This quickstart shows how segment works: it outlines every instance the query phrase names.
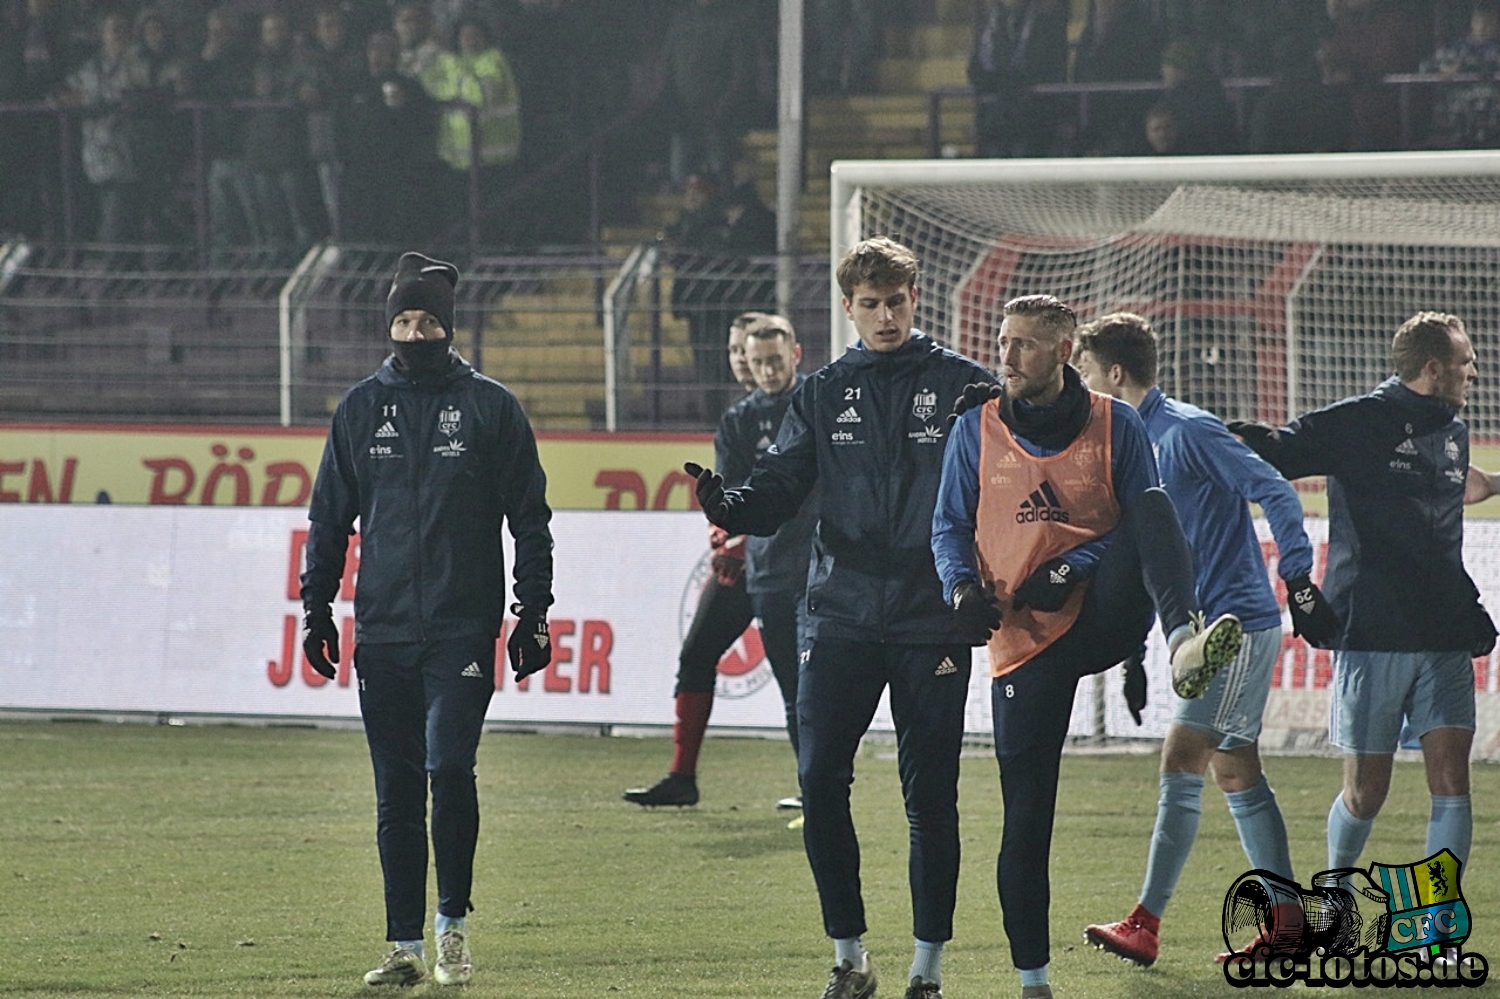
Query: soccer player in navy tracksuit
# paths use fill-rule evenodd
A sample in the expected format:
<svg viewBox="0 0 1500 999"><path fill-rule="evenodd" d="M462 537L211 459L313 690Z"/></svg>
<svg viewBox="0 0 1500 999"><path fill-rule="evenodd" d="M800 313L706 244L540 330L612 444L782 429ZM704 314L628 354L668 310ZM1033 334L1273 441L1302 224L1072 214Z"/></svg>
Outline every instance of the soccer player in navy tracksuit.
<svg viewBox="0 0 1500 999"><path fill-rule="evenodd" d="M725 653L754 621L754 606L744 582L744 540L715 527L710 533L712 571L702 587L690 626L680 649L674 701L673 759L667 774L653 785L625 789L622 799L643 806L693 806L700 800L696 780L697 760L704 740L713 703L717 664ZM747 392L754 392L756 384L745 357L746 329L766 318L765 312L746 312L735 317L729 325L727 347L728 363L735 381Z"/></svg>
<svg viewBox="0 0 1500 999"><path fill-rule="evenodd" d="M1463 563L1463 506L1470 478L1468 427L1458 418L1476 374L1474 350L1461 319L1445 313L1421 312L1404 322L1391 340L1393 375L1372 391L1305 414L1283 427L1231 422L1228 426L1287 478L1327 475L1330 541L1324 589L1343 626L1334 645L1329 738L1344 751L1343 784L1327 818L1328 870L1354 867L1391 785L1394 752L1407 736L1420 739L1431 802L1425 845L1429 856L1446 848L1466 863L1472 839L1469 762L1475 724L1473 656L1489 654L1495 643L1495 628Z"/></svg>
<svg viewBox="0 0 1500 999"><path fill-rule="evenodd" d="M1004 388L959 418L948 441L931 534L936 567L957 617L992 633L988 642L995 742L1005 813L997 876L1002 915L1025 999L1050 999L1049 857L1061 756L1079 676L1100 672L1138 653L1156 612L1172 658L1174 690L1196 698L1238 651L1242 629L1233 614L1206 623L1194 592L1193 562L1170 498L1159 487L1149 439L1138 415L1128 404L1089 392L1070 365L1076 321L1072 309L1050 295L1030 295L1006 302L998 342Z"/></svg>
<svg viewBox="0 0 1500 999"><path fill-rule="evenodd" d="M1250 865L1294 881L1285 824L1274 793L1261 769L1257 742L1274 667L1282 648L1281 611L1270 585L1248 503L1262 506L1278 547L1277 571L1286 584L1295 634L1322 648L1335 639L1339 622L1310 576L1314 558L1302 521L1302 505L1291 484L1231 433L1215 415L1165 395L1157 385L1157 336L1142 316L1115 312L1080 328L1075 363L1089 389L1135 405L1153 445L1163 486L1173 501L1197 562L1196 587L1205 614L1235 613L1246 632L1237 658L1217 675L1201 699L1179 699L1161 751L1160 797L1139 904L1123 921L1086 927L1085 939L1128 960L1148 967L1158 956L1160 920L1195 841L1199 823L1204 773L1210 768L1224 794Z"/></svg>
<svg viewBox="0 0 1500 999"><path fill-rule="evenodd" d="M683 649L677 683L677 723L674 730L674 759L668 774L652 786L626 790L624 800L645 806L695 804L699 798L695 767L712 707L717 664L728 645L744 631L753 616L760 618L762 645L784 702L788 735L795 752L798 742L795 711L800 606L805 588L816 505L810 496L797 515L770 538L731 537L715 525L715 575L707 583ZM757 457L770 447L800 379L796 369L801 350L789 319L756 311L740 316L731 332L731 363L737 334L739 342L738 358L759 388L724 412L715 439L716 463L727 481L741 485L748 477ZM779 803L782 808L800 807L800 798L785 798Z"/></svg>
<svg viewBox="0 0 1500 999"><path fill-rule="evenodd" d="M760 621L763 646L783 698L787 731L795 754L799 745L796 705L802 620L813 535L818 514L818 498L816 489L805 500L795 516L769 537L746 536L745 583ZM772 445L798 388L806 379L796 371L802 352L791 323L781 316L770 316L747 330L746 357L759 389L726 412L716 444L716 460L727 481L747 482L756 462Z"/></svg>
<svg viewBox="0 0 1500 999"><path fill-rule="evenodd" d="M377 792L377 832L391 952L364 978L368 985L411 985L426 977L424 930L428 864L427 795L432 788L431 842L438 888L434 977L442 985L467 983L473 970L466 934L479 815L474 768L485 714L495 687L495 647L506 608L502 530L507 526L515 541L514 590L517 620L506 647L518 679L546 667L552 657L546 614L552 603L552 542L544 476L529 420L510 391L476 371L451 348L457 268L415 253L403 254L387 298L387 322L394 352L375 373L350 389L337 407L312 494L301 597L305 608L303 643L308 660L323 676L334 678L340 638L331 612L355 519L360 525L360 568L355 598L355 671Z"/></svg>
<svg viewBox="0 0 1500 999"><path fill-rule="evenodd" d="M913 330L918 262L909 249L883 236L857 243L841 260L836 271L846 313L861 341L796 388L774 446L761 457L745 486L724 492L722 477L697 467L699 500L710 520L735 533L768 536L795 514L815 487L819 489L818 520L806 597L807 639L798 687L799 774L804 804L804 843L818 891L826 934L834 940L835 962L824 999L865 999L876 990L876 974L860 938L867 928L860 886L860 852L849 808L854 758L883 692L889 687L911 842L909 867L916 943L906 995L914 999L941 996L941 950L951 936L959 863L957 784L972 645L983 639L961 628L943 599L930 548L932 513L940 474L947 407L969 383L994 381L982 367Z"/></svg>

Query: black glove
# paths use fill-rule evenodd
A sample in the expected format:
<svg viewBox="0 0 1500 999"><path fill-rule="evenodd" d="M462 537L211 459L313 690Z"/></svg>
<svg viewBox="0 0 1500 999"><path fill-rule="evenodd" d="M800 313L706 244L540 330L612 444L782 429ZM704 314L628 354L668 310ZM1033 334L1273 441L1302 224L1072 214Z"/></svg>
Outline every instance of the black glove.
<svg viewBox="0 0 1500 999"><path fill-rule="evenodd" d="M518 620L507 641L507 651L510 664L517 680L523 679L547 667L552 657L552 648L545 610L529 610L517 602L511 606L511 612L518 616Z"/></svg>
<svg viewBox="0 0 1500 999"><path fill-rule="evenodd" d="M1078 582L1077 571L1059 556L1045 562L1032 573L1015 592L1012 606L1018 610L1026 607L1045 612L1055 612L1061 609Z"/></svg>
<svg viewBox="0 0 1500 999"><path fill-rule="evenodd" d="M952 411L947 418L947 423L951 427L963 413L972 408L976 408L982 405L990 399L999 397L1002 391L999 384L988 383L971 383L965 386L961 395L955 402Z"/></svg>
<svg viewBox="0 0 1500 999"><path fill-rule="evenodd" d="M1232 433L1240 437L1254 451L1261 453L1266 446L1279 441L1280 437L1278 429L1268 424L1246 421L1226 421L1226 427Z"/></svg>
<svg viewBox="0 0 1500 999"><path fill-rule="evenodd" d="M1144 666L1144 651L1131 657L1123 662L1123 691L1126 704L1136 726L1142 725L1142 711L1147 703L1147 678Z"/></svg>
<svg viewBox="0 0 1500 999"><path fill-rule="evenodd" d="M704 513L711 522L718 524L728 512L728 505L725 500L724 480L722 476L693 462L688 462L683 465L684 471L696 479L695 494Z"/></svg>
<svg viewBox="0 0 1500 999"><path fill-rule="evenodd" d="M1323 649L1332 648L1339 635L1341 623L1319 588L1305 575L1287 581L1288 605L1291 616L1294 636L1302 637L1310 646Z"/></svg>
<svg viewBox="0 0 1500 999"><path fill-rule="evenodd" d="M340 658L339 633L333 619L331 606L325 606L305 609L302 634L302 647L307 660L319 674L328 679L335 679L337 671L334 665Z"/></svg>
<svg viewBox="0 0 1500 999"><path fill-rule="evenodd" d="M991 586L985 586L974 580L966 580L954 586L953 603L955 616L964 630L981 634L988 638L1002 623L1002 610Z"/></svg>
<svg viewBox="0 0 1500 999"><path fill-rule="evenodd" d="M1487 656L1493 651L1496 645L1497 635L1496 628L1486 609L1476 602L1473 615L1471 652L1474 657Z"/></svg>

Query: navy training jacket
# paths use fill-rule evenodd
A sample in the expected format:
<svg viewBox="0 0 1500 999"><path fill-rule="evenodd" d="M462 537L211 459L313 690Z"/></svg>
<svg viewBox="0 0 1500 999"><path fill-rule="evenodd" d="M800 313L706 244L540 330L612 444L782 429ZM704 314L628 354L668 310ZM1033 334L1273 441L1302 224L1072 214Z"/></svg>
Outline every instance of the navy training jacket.
<svg viewBox="0 0 1500 999"><path fill-rule="evenodd" d="M355 600L356 642L416 642L463 636L498 636L505 611L505 570L501 534L504 521L515 540L514 597L526 607L546 609L552 602L552 542L544 476L530 423L511 391L455 356L452 368L440 378L415 384L388 359L374 374L350 388L337 407L312 494L302 598L305 606L327 605L336 596L348 539L357 516L362 540Z"/></svg>
<svg viewBox="0 0 1500 999"><path fill-rule="evenodd" d="M806 380L800 373L791 387L776 396L759 389L724 411L715 440L716 464L727 484L740 485L747 481L757 460L774 442L797 387ZM792 592L800 594L806 587L817 512L816 488L802 504L796 515L769 537L746 537L745 584L748 593Z"/></svg>
<svg viewBox="0 0 1500 999"><path fill-rule="evenodd" d="M947 415L966 384L996 380L978 363L944 348L924 334L914 331L909 341L893 353L877 353L858 345L807 378L795 392L774 445L758 460L747 484L726 494L729 511L722 526L734 533L768 536L793 515L816 485L820 491L806 603L809 637L908 644L968 644L970 638L957 627L934 566L930 538L947 430Z"/></svg>
<svg viewBox="0 0 1500 999"><path fill-rule="evenodd" d="M1413 392L1393 376L1371 392L1303 415L1279 431L1275 440L1250 442L1255 450L1289 480L1312 475L1328 475L1329 550L1322 590L1344 624L1339 649L1389 652L1466 650L1471 647L1479 616L1478 591L1463 565L1463 496L1470 452L1467 427L1443 400Z"/></svg>

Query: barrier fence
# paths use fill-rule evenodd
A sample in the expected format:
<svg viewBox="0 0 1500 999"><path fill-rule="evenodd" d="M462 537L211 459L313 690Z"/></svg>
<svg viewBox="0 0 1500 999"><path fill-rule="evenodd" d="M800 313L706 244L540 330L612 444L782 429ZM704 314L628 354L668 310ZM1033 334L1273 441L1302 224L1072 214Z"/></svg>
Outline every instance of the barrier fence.
<svg viewBox="0 0 1500 999"><path fill-rule="evenodd" d="M1399 150L1424 149L1433 118L1433 105L1443 92L1456 87L1500 83L1495 77L1478 74L1405 73L1388 75L1367 85L1393 94L1398 116ZM1047 114L1056 114L1058 124L1074 137L1086 132L1094 118L1097 100L1115 95L1139 95L1148 102L1167 88L1160 80L1037 84L1024 89L1032 96L1043 99ZM976 90L969 86L942 86L928 91L927 124L928 157L943 157L950 116L960 113L972 117ZM1271 77L1230 77L1219 80L1236 118L1239 131L1244 134L1256 99L1274 83Z"/></svg>
<svg viewBox="0 0 1500 999"><path fill-rule="evenodd" d="M336 678L327 682L304 662L298 639L301 607L297 589L306 524L302 510L62 505L7 506L0 520L0 548L9 554L0 589L0 711L40 715L121 715L154 718L357 719L357 697L345 655ZM499 668L488 718L495 724L517 726L670 727L676 656L710 569L701 513L559 512L554 520L556 602L549 613L555 655L550 667L520 684ZM1329 657L1292 638L1287 627L1261 741L1267 751L1317 752L1326 749ZM1075 739L1161 738L1174 710L1164 641L1153 632L1147 655L1149 702L1138 727L1125 710L1118 667L1081 683L1068 730ZM773 733L784 725L782 705L754 625L719 662L714 725ZM1495 653L1474 661L1478 723L1474 757L1500 760L1500 662ZM1465 555L1481 594L1500 593L1500 522L1471 523ZM989 682L982 649L976 649L965 716L965 733L981 740L992 732ZM352 649L352 574L334 604L346 651ZM1321 568L1327 521L1313 520L1309 527ZM872 727L893 731L889 705L882 702ZM600 569L601 547L627 572Z"/></svg>
<svg viewBox="0 0 1500 999"><path fill-rule="evenodd" d="M389 351L383 305L398 254L386 247L318 243L297 261L254 250L237 251L215 267L199 267L191 248L78 246L17 240L0 247L0 419L323 424L343 391L376 368ZM568 250L525 256L439 247L431 251L456 261L462 273L456 312L455 343L467 359L517 392L538 430L642 429L703 430L715 427L720 411L741 392L730 381L724 348L729 317L746 308L776 309L776 258L701 254L654 244L634 250ZM804 371L827 360L827 259L797 258L786 308L807 347Z"/></svg>

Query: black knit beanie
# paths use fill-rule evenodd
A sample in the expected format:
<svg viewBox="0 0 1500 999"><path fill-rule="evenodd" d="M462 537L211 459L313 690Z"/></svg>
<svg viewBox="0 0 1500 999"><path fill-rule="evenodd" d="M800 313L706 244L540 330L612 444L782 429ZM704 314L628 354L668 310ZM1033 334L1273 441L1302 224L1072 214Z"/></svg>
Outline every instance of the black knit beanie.
<svg viewBox="0 0 1500 999"><path fill-rule="evenodd" d="M423 310L435 316L443 327L448 340L452 339L454 327L455 291L459 273L455 265L430 258L415 252L406 252L400 259L387 299L387 329L399 313L408 310Z"/></svg>

